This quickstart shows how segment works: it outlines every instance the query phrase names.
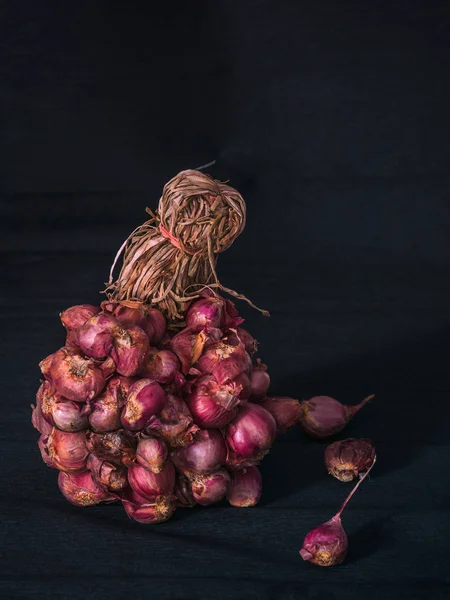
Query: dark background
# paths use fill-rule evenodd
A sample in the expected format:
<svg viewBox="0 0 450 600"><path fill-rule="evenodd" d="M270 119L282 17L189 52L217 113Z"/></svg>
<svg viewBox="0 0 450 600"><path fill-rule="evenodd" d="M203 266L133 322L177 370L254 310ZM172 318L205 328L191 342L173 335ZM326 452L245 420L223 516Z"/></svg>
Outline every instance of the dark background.
<svg viewBox="0 0 450 600"><path fill-rule="evenodd" d="M1 199L0 235L3 368L1 399L2 481L0 528L3 540L0 583L3 598L96 598L333 600L449 598L450 515L449 465L450 199L450 7L448 1L209 1L47 2L7 0L0 5ZM132 229L146 219L145 206L156 207L163 184L180 170L217 160L209 172L238 188L248 203L248 226L235 245L219 259L220 280L272 312L271 320L240 304L250 330L260 340L261 356L271 366L272 392L302 398L324 392L350 404L373 392L377 395L340 437L365 436L375 440L379 459L372 476L354 498L343 516L351 550L344 566L325 570L303 562L297 553L306 532L332 516L350 488L325 474L322 444L312 442L296 429L280 439L262 465L264 497L256 509L239 510L224 506L180 511L166 524L147 527L130 522L118 506L79 509L69 505L58 492L55 473L42 464L29 418L39 377L37 362L62 344L63 334L57 313L72 304L97 301L117 248Z"/></svg>

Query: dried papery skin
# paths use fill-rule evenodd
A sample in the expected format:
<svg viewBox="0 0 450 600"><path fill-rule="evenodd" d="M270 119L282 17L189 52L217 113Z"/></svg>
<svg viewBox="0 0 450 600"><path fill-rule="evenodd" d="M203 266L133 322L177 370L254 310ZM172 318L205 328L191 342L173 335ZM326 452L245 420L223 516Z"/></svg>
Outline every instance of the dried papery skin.
<svg viewBox="0 0 450 600"><path fill-rule="evenodd" d="M195 501L199 504L204 506L212 504L217 502L224 498L227 493L230 483L230 475L225 469L221 469L213 473L207 475L203 475L192 473L189 476L191 482L192 494Z"/></svg>
<svg viewBox="0 0 450 600"><path fill-rule="evenodd" d="M134 435L122 429L111 432L101 433L88 432L86 436L87 440L86 444L89 451L95 453L97 457L106 460L116 463L121 463L127 466L134 464L136 451L137 441Z"/></svg>
<svg viewBox="0 0 450 600"><path fill-rule="evenodd" d="M202 354L207 338L206 334L202 331L198 332L193 331L189 328L185 328L173 337L170 342L171 349L177 356L181 362L182 368L182 373L186 375Z"/></svg>
<svg viewBox="0 0 450 600"><path fill-rule="evenodd" d="M252 337L248 331L242 328L237 328L237 334L242 343L243 343L248 354L251 356L257 352L258 348L258 342Z"/></svg>
<svg viewBox="0 0 450 600"><path fill-rule="evenodd" d="M136 452L136 459L139 464L154 473L160 473L163 469L168 456L168 449L166 444L162 438L152 437L144 437L139 440Z"/></svg>
<svg viewBox="0 0 450 600"><path fill-rule="evenodd" d="M46 379L49 379L51 375L51 368L53 360L54 357L56 353L53 353L48 356L41 361L40 360L39 367L42 373Z"/></svg>
<svg viewBox="0 0 450 600"><path fill-rule="evenodd" d="M239 470L232 471L230 486L228 490L227 497L228 502L233 506L238 507L250 507L254 506L259 502L262 492L262 478L259 470L256 466L252 466Z"/></svg>
<svg viewBox="0 0 450 600"><path fill-rule="evenodd" d="M101 370L93 359L87 358L79 354L74 350L63 347L54 354L46 376L54 385L58 393L65 398L79 402L87 402L97 396L105 388L106 380Z"/></svg>
<svg viewBox="0 0 450 600"><path fill-rule="evenodd" d="M49 433L42 433L38 441L38 446L41 453L42 460L47 464L47 466L54 469L58 469L58 468L54 461L49 452L49 448L48 441ZM50 425L50 429L52 429Z"/></svg>
<svg viewBox="0 0 450 600"><path fill-rule="evenodd" d="M116 369L116 365L113 359L109 355L105 360L101 360L95 361L102 372L106 380L107 380L115 373Z"/></svg>
<svg viewBox="0 0 450 600"><path fill-rule="evenodd" d="M177 373L179 373L181 368L181 364L175 353L169 350L159 350L155 348L150 349L149 357L141 372L141 377L149 378L163 384L167 384L173 381Z"/></svg>
<svg viewBox="0 0 450 600"><path fill-rule="evenodd" d="M83 324L89 319L100 312L100 307L88 304L82 304L73 306L60 313L60 318L62 323L68 332L77 332Z"/></svg>
<svg viewBox="0 0 450 600"><path fill-rule="evenodd" d="M83 507L96 505L102 502L113 502L116 498L112 495L97 485L89 471L82 471L84 472L70 474L61 472L58 478L58 484L62 493L68 501L77 506Z"/></svg>
<svg viewBox="0 0 450 600"><path fill-rule="evenodd" d="M124 489L128 485L127 472L126 467L109 462L99 458L95 454L91 453L88 458L87 463L87 468L91 473L94 480L99 487L110 492L116 493Z"/></svg>
<svg viewBox="0 0 450 600"><path fill-rule="evenodd" d="M219 428L224 426L228 423L236 416L238 407L241 402L239 395L242 390L242 386L232 382L220 386L212 375L206 375L198 380L196 385L192 392L186 399L188 406L197 425L203 428Z"/></svg>
<svg viewBox="0 0 450 600"><path fill-rule="evenodd" d="M176 467L184 473L192 471L199 474L207 474L217 470L226 462L227 449L223 437L219 431L213 430L200 430L195 434L193 442L186 447L178 450L173 453L171 458Z"/></svg>
<svg viewBox="0 0 450 600"><path fill-rule="evenodd" d="M271 414L262 407L256 404L248 403L239 408L238 414L227 426L225 430L225 437L229 452L227 459L227 465L236 468L256 465L269 450L275 438L276 432L276 424L274 419Z"/></svg>
<svg viewBox="0 0 450 600"><path fill-rule="evenodd" d="M124 428L134 431L143 429L148 423L151 417L156 415L161 412L166 402L166 395L162 387L156 382L150 379L140 379L130 387L125 404L122 410L121 420Z"/></svg>
<svg viewBox="0 0 450 600"><path fill-rule="evenodd" d="M376 459L375 457L369 468L354 487L343 503L340 509L333 518L314 529L307 534L304 540L303 545L299 553L303 559L319 566L331 566L340 564L344 561L347 554L348 546L348 542L346 534L341 521L341 516L346 506L362 482L367 476L375 463Z"/></svg>
<svg viewBox="0 0 450 600"><path fill-rule="evenodd" d="M78 471L82 471L86 469L86 464L89 453L86 443L86 437L85 432L70 433L61 431L55 428L53 428L46 441L46 450L53 464L60 470L69 473L73 473Z"/></svg>
<svg viewBox="0 0 450 600"><path fill-rule="evenodd" d="M166 521L172 516L176 507L174 495L160 496L153 500L149 500L139 495L129 487L121 497L122 503L127 514L131 519L143 524L152 524Z"/></svg>
<svg viewBox="0 0 450 600"><path fill-rule="evenodd" d="M179 447L183 447L191 443L195 434L200 428L193 422L193 418L186 404L181 398L169 393L167 395L166 404L158 416L152 417L146 427L146 431L149 435L156 434L162 437L167 444L174 448Z"/></svg>
<svg viewBox="0 0 450 600"><path fill-rule="evenodd" d="M222 321L224 318L224 300L218 296L212 295L212 296L198 299L192 303L187 311L186 318L186 325L194 331L200 331L206 327L220 328Z"/></svg>
<svg viewBox="0 0 450 600"><path fill-rule="evenodd" d="M133 465L128 468L128 479L131 486L136 493L148 499L154 499L161 495L166 496L172 493L175 485L175 470L173 464L168 460L162 470L158 473L152 472L138 464Z"/></svg>
<svg viewBox="0 0 450 600"><path fill-rule="evenodd" d="M278 397L267 397L259 403L260 405L268 411L274 417L277 427L278 433L283 433L297 423L301 413L301 409L300 402L296 399L280 396Z"/></svg>
<svg viewBox="0 0 450 600"><path fill-rule="evenodd" d="M105 358L110 354L113 343L113 333L119 326L118 322L112 317L101 312L88 319L80 328L77 333L78 340L78 344L84 354L92 358L101 359Z"/></svg>
<svg viewBox="0 0 450 600"><path fill-rule="evenodd" d="M174 495L176 498L176 503L178 507L193 507L196 503L194 498L192 492L191 484L187 477L181 475L177 475L174 491Z"/></svg>
<svg viewBox="0 0 450 600"><path fill-rule="evenodd" d="M222 322L222 327L226 329L235 329L245 321L239 314L233 302L228 299L225 300L224 318ZM268 316L267 310L262 313L267 313L266 316Z"/></svg>
<svg viewBox="0 0 450 600"><path fill-rule="evenodd" d="M113 346L111 352L111 356L116 365L117 372L121 375L129 377L137 375L142 369L148 358L150 348L149 339L143 330L137 326L132 326L127 329L120 328L115 331L113 337Z"/></svg>
<svg viewBox="0 0 450 600"><path fill-rule="evenodd" d="M45 418L42 411L43 397L52 386L49 382L45 380L41 384L37 392L36 397L36 406L31 405L32 411L32 423L34 427L42 436L47 437L50 433L53 427Z"/></svg>
<svg viewBox="0 0 450 600"><path fill-rule="evenodd" d="M347 406L332 398L327 396L317 396L301 402L301 413L299 419L299 423L303 430L313 437L321 439L325 438L340 432L357 412L370 400L375 396L370 395L357 405L351 406Z"/></svg>
<svg viewBox="0 0 450 600"><path fill-rule="evenodd" d="M329 473L339 480L344 482L348 482L356 479L370 468L373 463L375 456L375 449L371 440L350 438L348 439L334 442L327 447L325 451L325 464Z"/></svg>
<svg viewBox="0 0 450 600"><path fill-rule="evenodd" d="M251 395L255 397L265 397L269 388L270 384L270 377L267 371L267 366L258 359L258 363L253 369L250 377L251 387Z"/></svg>
<svg viewBox="0 0 450 600"><path fill-rule="evenodd" d="M106 388L103 393L91 402L91 413L89 416L89 423L92 430L96 432L104 432L113 431L121 427L121 417L122 407L125 402L129 390L135 379L117 376L109 380Z"/></svg>
<svg viewBox="0 0 450 600"><path fill-rule="evenodd" d="M251 360L243 345L235 335L235 339L224 339L210 345L203 353L195 365L197 369L204 374L212 374L219 383L225 383L233 380L242 373L249 374L251 369Z"/></svg>

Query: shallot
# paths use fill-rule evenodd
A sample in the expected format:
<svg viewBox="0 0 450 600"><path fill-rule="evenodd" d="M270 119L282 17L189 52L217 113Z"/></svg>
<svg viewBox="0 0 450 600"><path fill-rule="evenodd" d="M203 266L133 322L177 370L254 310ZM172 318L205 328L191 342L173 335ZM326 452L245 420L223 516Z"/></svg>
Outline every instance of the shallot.
<svg viewBox="0 0 450 600"><path fill-rule="evenodd" d="M85 471L78 473L70 473L60 472L58 479L59 487L62 493L68 501L77 506L83 507L95 505L102 502L113 502L116 498L112 495L97 485L89 471Z"/></svg>
<svg viewBox="0 0 450 600"><path fill-rule="evenodd" d="M367 439L358 439L351 438L335 442L326 447L325 452L325 464L328 472L340 481L347 482L354 480L366 471L373 463L375 456L375 449L372 442Z"/></svg>
<svg viewBox="0 0 450 600"><path fill-rule="evenodd" d="M308 533L305 538L301 549L299 553L304 560L308 561L320 566L331 566L340 564L345 560L348 548L348 542L346 534L341 521L341 516L347 504L362 482L367 476L375 463L374 457L372 464L354 487L334 517Z"/></svg>
<svg viewBox="0 0 450 600"><path fill-rule="evenodd" d="M249 507L254 506L259 502L262 491L262 478L259 470L255 465L238 470L233 471L231 475L231 481L227 496L227 500L232 506L239 507Z"/></svg>
<svg viewBox="0 0 450 600"><path fill-rule="evenodd" d="M136 451L136 459L139 464L149 470L155 473L159 473L161 472L168 457L168 449L166 444L162 438L156 437L143 437L139 442Z"/></svg>
<svg viewBox="0 0 450 600"><path fill-rule="evenodd" d="M218 469L225 463L227 452L226 446L223 438L219 431L215 430L202 430L195 433L193 442L189 445L176 451L172 456L172 460L177 468L184 472L195 472L199 474L208 474Z"/></svg>
<svg viewBox="0 0 450 600"><path fill-rule="evenodd" d="M204 506L215 503L224 498L228 490L230 483L230 475L225 469L221 469L213 473L207 475L193 474L190 475L193 499L199 504Z"/></svg>
<svg viewBox="0 0 450 600"><path fill-rule="evenodd" d="M142 429L146 426L151 417L159 413L164 407L166 400L166 396L164 391L160 385L151 379L141 379L130 387L125 404L123 408L121 419L124 428L134 431Z"/></svg>
<svg viewBox="0 0 450 600"><path fill-rule="evenodd" d="M153 499L159 496L171 494L173 491L175 483L175 471L172 463L168 461L160 472L155 473L137 464L130 466L128 470L128 479L131 486L135 492L148 499Z"/></svg>
<svg viewBox="0 0 450 600"><path fill-rule="evenodd" d="M301 412L301 406L298 400L292 398L280 396L282 397L267 397L259 403L260 405L266 409L273 417L276 423L278 432L282 433L293 426L299 419Z"/></svg>
<svg viewBox="0 0 450 600"><path fill-rule="evenodd" d="M251 403L247 403L240 408L236 417L227 426L225 432L225 437L229 450L227 460L227 465L231 467L238 468L256 465L269 450L274 440L276 433L276 423L271 414L260 405Z"/></svg>
<svg viewBox="0 0 450 600"><path fill-rule="evenodd" d="M121 496L121 500L124 508L128 516L132 519L143 524L149 524L163 522L169 519L172 515L176 507L175 503L175 499L174 495L160 496L150 500L140 495L131 488L127 488Z"/></svg>
<svg viewBox="0 0 450 600"><path fill-rule="evenodd" d="M318 438L325 438L340 432L354 416L375 395L370 395L364 399L357 405L347 406L332 398L327 396L317 396L301 402L301 413L299 419L299 423L303 430L313 437Z"/></svg>

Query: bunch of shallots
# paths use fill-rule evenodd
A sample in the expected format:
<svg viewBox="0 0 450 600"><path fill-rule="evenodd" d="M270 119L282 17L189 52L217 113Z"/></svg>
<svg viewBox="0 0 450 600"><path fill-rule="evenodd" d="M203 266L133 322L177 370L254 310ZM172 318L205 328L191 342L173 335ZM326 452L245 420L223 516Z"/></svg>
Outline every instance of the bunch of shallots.
<svg viewBox="0 0 450 600"><path fill-rule="evenodd" d="M177 507L212 504L226 497L233 506L253 506L261 496L261 477L257 465L269 450L278 430L284 430L298 419L298 401L291 416L280 417L277 399L266 398L270 379L265 366L252 360L258 345L248 332L240 327L243 321L230 301L208 291L188 306L184 328L176 332L170 331L161 312L138 302L106 300L100 307L85 305L71 307L60 315L67 332L66 345L39 363L44 378L38 391L32 419L40 433L39 446L43 459L49 467L59 470L59 487L66 498L80 507L104 502L121 501L128 515L139 522L149 523L167 520Z"/></svg>

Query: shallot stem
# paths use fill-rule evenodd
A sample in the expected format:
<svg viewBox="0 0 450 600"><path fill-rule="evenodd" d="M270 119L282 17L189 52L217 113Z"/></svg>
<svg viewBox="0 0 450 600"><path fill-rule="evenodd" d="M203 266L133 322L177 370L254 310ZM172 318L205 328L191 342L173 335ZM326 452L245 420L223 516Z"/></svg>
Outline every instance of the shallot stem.
<svg viewBox="0 0 450 600"><path fill-rule="evenodd" d="M338 512L335 516L334 519L339 519L341 515L347 504L352 497L355 493L360 485L368 475L371 470L373 467L376 461L376 456L375 456L371 465L369 468L356 484L345 500L342 506Z"/></svg>

